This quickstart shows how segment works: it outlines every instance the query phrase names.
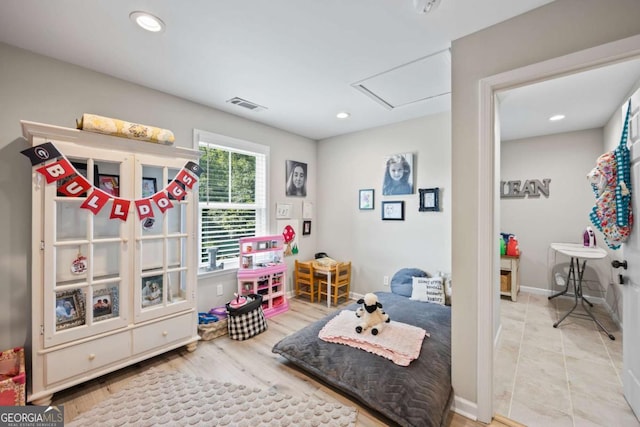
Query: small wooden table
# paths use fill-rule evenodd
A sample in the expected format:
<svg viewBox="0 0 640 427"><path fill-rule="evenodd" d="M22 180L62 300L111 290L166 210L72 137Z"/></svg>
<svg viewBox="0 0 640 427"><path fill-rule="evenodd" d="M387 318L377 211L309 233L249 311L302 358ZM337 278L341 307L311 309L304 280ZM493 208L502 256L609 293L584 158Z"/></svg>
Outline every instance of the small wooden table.
<svg viewBox="0 0 640 427"><path fill-rule="evenodd" d="M501 290L500 294L511 297L512 301L516 301L520 286L519 281L519 256L501 255L500 266L500 270L509 272L509 279L510 285L508 290L503 290L501 285Z"/></svg>
<svg viewBox="0 0 640 427"><path fill-rule="evenodd" d="M326 275L327 279L327 307L331 307L331 282L332 274L336 274L336 270L338 263L328 266L324 266L315 261L318 260L312 260L313 269L315 273Z"/></svg>

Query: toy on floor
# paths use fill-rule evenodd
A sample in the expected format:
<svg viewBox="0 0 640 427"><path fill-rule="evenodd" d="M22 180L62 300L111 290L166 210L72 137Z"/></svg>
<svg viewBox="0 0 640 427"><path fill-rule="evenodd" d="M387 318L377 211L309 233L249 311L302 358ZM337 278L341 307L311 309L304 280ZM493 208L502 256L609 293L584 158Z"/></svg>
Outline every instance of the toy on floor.
<svg viewBox="0 0 640 427"><path fill-rule="evenodd" d="M361 333L366 329L371 328L371 335L377 335L382 330L384 323L389 323L391 318L382 309L382 304L378 300L376 295L372 293L366 293L365 296L357 301L358 304L363 304L363 306L358 308L355 313L357 317L361 318L362 322L356 326L356 332Z"/></svg>

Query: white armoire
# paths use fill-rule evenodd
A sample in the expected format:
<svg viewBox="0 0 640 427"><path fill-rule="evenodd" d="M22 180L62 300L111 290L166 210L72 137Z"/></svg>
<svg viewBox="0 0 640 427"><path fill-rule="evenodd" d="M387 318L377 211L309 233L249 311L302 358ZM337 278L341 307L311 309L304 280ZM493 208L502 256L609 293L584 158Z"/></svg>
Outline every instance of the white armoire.
<svg viewBox="0 0 640 427"><path fill-rule="evenodd" d="M170 208L165 204L162 209L149 198L165 189L189 162L198 163L198 152L194 150L23 121L23 135L33 147L49 141L91 185L111 194L108 202L99 210L83 204L94 187L76 197L66 196L62 190L65 179L47 184L35 164L32 175L32 274L31 278L32 320L27 400L38 405L48 405L56 392L181 346L193 352L198 342L196 301L197 267L197 193L187 189L184 199L170 198ZM129 204L126 221L112 214L116 198ZM153 215L143 219L136 206L137 200L147 200Z"/></svg>

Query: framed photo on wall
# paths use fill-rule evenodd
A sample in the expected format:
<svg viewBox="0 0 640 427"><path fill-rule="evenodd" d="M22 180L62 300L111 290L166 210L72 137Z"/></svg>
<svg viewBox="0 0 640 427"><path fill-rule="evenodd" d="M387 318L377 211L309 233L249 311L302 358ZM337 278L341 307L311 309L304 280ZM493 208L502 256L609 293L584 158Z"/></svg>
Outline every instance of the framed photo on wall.
<svg viewBox="0 0 640 427"><path fill-rule="evenodd" d="M404 201L382 201L382 220L404 220Z"/></svg>
<svg viewBox="0 0 640 427"><path fill-rule="evenodd" d="M389 156L385 158L385 167L382 191L382 195L401 195L414 193L413 180L414 173L413 162L413 153L401 153Z"/></svg>
<svg viewBox="0 0 640 427"><path fill-rule="evenodd" d="M437 186L436 188L424 189L419 189L420 204L419 211L439 211L439 189Z"/></svg>
<svg viewBox="0 0 640 427"><path fill-rule="evenodd" d="M359 192L359 210L374 210L374 189L360 189Z"/></svg>
<svg viewBox="0 0 640 427"><path fill-rule="evenodd" d="M300 161L286 160L286 196L295 197L306 197L307 193L307 189L306 185L307 181L307 163L299 162Z"/></svg>
<svg viewBox="0 0 640 427"><path fill-rule="evenodd" d="M311 233L311 222L310 220L306 220L304 221L303 222L303 235L310 235Z"/></svg>
<svg viewBox="0 0 640 427"><path fill-rule="evenodd" d="M292 206L292 204L280 203L276 203L276 219L287 219L291 218Z"/></svg>

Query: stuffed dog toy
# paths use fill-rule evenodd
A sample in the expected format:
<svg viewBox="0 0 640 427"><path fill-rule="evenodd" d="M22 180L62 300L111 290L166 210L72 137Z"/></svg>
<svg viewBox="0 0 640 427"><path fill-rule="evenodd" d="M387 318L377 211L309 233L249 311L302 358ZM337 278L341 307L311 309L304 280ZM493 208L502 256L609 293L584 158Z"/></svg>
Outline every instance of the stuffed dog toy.
<svg viewBox="0 0 640 427"><path fill-rule="evenodd" d="M382 304L378 300L376 295L372 293L366 293L365 296L357 301L358 304L363 304L363 306L358 308L355 313L357 317L361 318L362 322L356 326L356 332L361 333L366 329L371 328L371 335L377 335L382 330L384 323L389 323L391 318L382 309Z"/></svg>

